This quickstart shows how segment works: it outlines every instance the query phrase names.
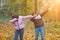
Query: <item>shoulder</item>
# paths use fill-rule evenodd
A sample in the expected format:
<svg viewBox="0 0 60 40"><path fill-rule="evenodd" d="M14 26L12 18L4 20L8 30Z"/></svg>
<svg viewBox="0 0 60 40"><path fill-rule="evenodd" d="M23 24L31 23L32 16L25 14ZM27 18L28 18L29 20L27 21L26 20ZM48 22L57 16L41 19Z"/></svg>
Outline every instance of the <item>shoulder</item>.
<svg viewBox="0 0 60 40"><path fill-rule="evenodd" d="M22 18L22 16L19 16L19 18Z"/></svg>
<svg viewBox="0 0 60 40"><path fill-rule="evenodd" d="M34 18L35 17L31 18L31 21L35 20L34 19Z"/></svg>
<svg viewBox="0 0 60 40"><path fill-rule="evenodd" d="M23 16L18 16L21 17Z"/></svg>

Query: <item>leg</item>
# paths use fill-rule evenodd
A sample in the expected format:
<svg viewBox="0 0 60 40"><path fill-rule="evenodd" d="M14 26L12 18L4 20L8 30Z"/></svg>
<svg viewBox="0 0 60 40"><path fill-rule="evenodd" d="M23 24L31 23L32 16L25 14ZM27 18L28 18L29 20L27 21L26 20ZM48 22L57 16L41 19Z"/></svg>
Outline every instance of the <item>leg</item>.
<svg viewBox="0 0 60 40"><path fill-rule="evenodd" d="M44 40L44 27L41 27L40 30L40 32L42 40Z"/></svg>
<svg viewBox="0 0 60 40"><path fill-rule="evenodd" d="M35 31L36 35L35 38L36 36L35 40L38 40L39 30L39 28L36 28Z"/></svg>
<svg viewBox="0 0 60 40"><path fill-rule="evenodd" d="M15 35L14 40L18 40L18 35L19 33L17 29L15 32Z"/></svg>
<svg viewBox="0 0 60 40"><path fill-rule="evenodd" d="M25 29L22 29L19 31L20 35L20 40L23 40L24 30Z"/></svg>

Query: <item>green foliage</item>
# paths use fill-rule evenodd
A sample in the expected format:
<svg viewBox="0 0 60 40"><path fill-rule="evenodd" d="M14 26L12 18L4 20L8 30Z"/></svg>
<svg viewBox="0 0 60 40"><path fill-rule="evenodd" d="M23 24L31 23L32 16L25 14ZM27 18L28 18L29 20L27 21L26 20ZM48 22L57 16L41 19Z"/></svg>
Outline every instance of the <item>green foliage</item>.
<svg viewBox="0 0 60 40"><path fill-rule="evenodd" d="M28 15L33 13L35 9L35 0L7 0L5 1L6 3L1 7L0 8L1 8L0 11L0 17L3 17L1 16L5 17L9 17L14 14L17 13L15 14L24 15ZM50 21L48 22L54 21L55 22L56 21L55 18L57 19L55 10L50 10L52 11L48 11L46 15L45 14L44 19ZM41 9L42 6L43 8L43 1L41 0L37 0L37 11L40 11ZM52 17L52 18L51 19L51 17Z"/></svg>

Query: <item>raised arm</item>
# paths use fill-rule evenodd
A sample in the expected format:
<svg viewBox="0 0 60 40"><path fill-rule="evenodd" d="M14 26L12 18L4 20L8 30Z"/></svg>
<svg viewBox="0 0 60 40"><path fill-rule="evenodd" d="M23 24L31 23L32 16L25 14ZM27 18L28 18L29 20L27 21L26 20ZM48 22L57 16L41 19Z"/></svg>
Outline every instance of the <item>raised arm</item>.
<svg viewBox="0 0 60 40"><path fill-rule="evenodd" d="M47 10L42 10L44 11L40 14L42 18L48 11L49 10Z"/></svg>
<svg viewBox="0 0 60 40"><path fill-rule="evenodd" d="M15 18L13 19L11 19L10 22L12 23L16 21L18 19Z"/></svg>
<svg viewBox="0 0 60 40"><path fill-rule="evenodd" d="M41 8L40 13L41 17L42 17L48 12L50 5L49 4L45 5L45 6Z"/></svg>
<svg viewBox="0 0 60 40"><path fill-rule="evenodd" d="M23 19L29 19L34 17L31 15L27 15L29 16L22 16Z"/></svg>

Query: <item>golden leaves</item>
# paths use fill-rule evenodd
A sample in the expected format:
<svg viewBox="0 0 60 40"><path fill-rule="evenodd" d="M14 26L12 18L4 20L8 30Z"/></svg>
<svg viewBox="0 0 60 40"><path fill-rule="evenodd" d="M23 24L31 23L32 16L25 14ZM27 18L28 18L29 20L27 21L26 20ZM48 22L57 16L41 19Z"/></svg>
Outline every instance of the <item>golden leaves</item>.
<svg viewBox="0 0 60 40"><path fill-rule="evenodd" d="M2 29L0 30L0 38L1 40L13 40L14 37L14 28L13 28L13 25L10 24L10 23L5 23L1 25L2 26ZM46 27L47 26L47 24L45 25L45 36L44 37L45 37L45 40L53 40L54 39L54 40L60 40L60 32L58 31L56 31L54 27L52 28L52 27ZM24 32L24 40L35 40L35 30L34 27L31 26L31 27L25 27L24 31L26 31ZM39 36L39 40L41 40L41 35ZM50 26L49 24L48 26ZM3 25L3 26L2 25ZM57 28L56 28L57 29ZM59 29L60 30L60 29Z"/></svg>

